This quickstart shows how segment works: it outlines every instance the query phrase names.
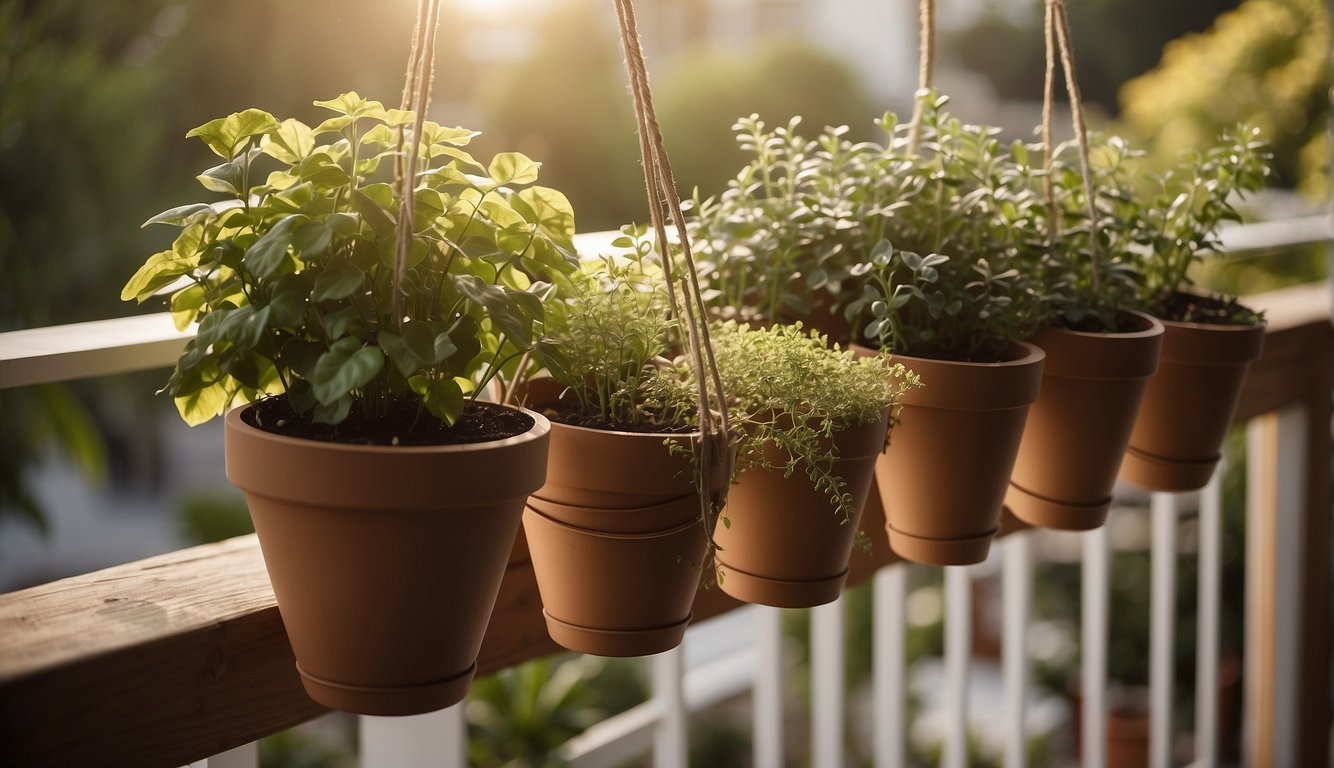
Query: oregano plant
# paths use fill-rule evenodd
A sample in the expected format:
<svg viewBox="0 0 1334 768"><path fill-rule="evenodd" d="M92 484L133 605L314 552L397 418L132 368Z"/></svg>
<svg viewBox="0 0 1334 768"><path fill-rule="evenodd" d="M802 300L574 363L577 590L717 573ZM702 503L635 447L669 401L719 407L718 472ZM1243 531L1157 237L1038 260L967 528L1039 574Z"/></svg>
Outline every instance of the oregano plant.
<svg viewBox="0 0 1334 768"><path fill-rule="evenodd" d="M281 393L299 418L337 426L355 412L371 420L405 398L448 426L492 379L514 368L541 335L545 303L574 268L574 213L559 191L536 185L540 164L517 152L501 153L484 165L465 150L476 132L425 121L417 137L417 165L408 169L415 190L409 256L401 274L394 274L401 202L392 181L395 163L403 163L397 134L416 117L349 92L315 104L333 114L315 127L253 108L202 124L187 135L200 138L221 161L197 176L203 188L224 198L178 206L148 220L181 230L169 249L151 256L123 288L122 299L145 302L165 294L178 328L199 324L164 389L188 424L199 424L223 412L231 403Z"/></svg>

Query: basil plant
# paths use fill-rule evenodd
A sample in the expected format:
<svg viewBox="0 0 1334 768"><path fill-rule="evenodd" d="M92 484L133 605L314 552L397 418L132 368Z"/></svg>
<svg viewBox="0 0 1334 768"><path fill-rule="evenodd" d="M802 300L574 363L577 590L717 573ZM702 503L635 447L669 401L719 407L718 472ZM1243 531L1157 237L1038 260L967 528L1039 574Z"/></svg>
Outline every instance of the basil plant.
<svg viewBox="0 0 1334 768"><path fill-rule="evenodd" d="M181 229L170 249L152 255L123 288L122 299L143 302L165 293L178 328L199 324L165 387L186 423L200 424L225 411L232 402L253 400L265 394L285 394L293 411L318 423L339 424L355 406L364 414L382 413L395 398L417 398L428 413L451 425L489 380L513 370L541 336L544 302L575 266L573 211L559 191L536 185L539 164L519 153L501 153L484 166L464 149L477 133L425 121L418 139L418 166L409 170L416 188L410 254L399 275L396 256L401 203L393 181L395 164L403 162L399 131L410 131L415 115L363 99L354 92L314 103L333 114L315 127L253 108L202 124L187 135L200 138L222 161L197 176L202 186L226 199L180 206L156 215L145 224L165 224Z"/></svg>

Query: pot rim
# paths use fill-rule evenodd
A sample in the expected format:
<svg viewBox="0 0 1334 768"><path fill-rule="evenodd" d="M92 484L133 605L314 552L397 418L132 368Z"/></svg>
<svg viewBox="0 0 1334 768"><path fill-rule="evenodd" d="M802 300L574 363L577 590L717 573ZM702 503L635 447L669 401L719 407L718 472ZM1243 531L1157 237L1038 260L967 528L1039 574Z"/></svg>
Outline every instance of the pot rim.
<svg viewBox="0 0 1334 768"><path fill-rule="evenodd" d="M253 407L255 403L246 403L230 409L225 416L227 426L252 432L275 443L289 445L307 450L318 449L336 453L412 455L447 453L464 453L483 450L498 450L539 439L550 431L551 422L540 413L522 407L492 403L487 404L519 411L533 419L534 425L527 430L511 437L494 440L466 443L435 445L392 446L335 442L277 434L249 424L242 417L243 413Z"/></svg>
<svg viewBox="0 0 1334 768"><path fill-rule="evenodd" d="M1122 309L1117 312L1118 316L1129 316L1138 318L1147 323L1148 327L1141 330L1127 331L1083 331L1054 326L1043 329L1037 333L1057 333L1082 338L1106 339L1111 338L1130 340L1155 336L1163 333L1167 322L1150 314L1139 310Z"/></svg>

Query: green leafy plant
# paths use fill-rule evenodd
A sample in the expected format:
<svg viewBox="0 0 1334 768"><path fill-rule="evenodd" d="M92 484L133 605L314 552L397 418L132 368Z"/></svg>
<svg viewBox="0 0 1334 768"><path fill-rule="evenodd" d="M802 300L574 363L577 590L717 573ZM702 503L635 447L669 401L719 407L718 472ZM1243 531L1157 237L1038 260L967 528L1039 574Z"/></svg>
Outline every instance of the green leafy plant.
<svg viewBox="0 0 1334 768"><path fill-rule="evenodd" d="M888 411L895 411L900 394L920 384L916 376L884 355L857 357L850 351L830 346L826 336L802 328L800 323L757 329L730 321L716 326L711 335L723 385L738 434L736 470L781 468L788 477L802 465L817 489L826 493L836 514L848 521L856 514L855 500L846 491L844 481L832 471L839 455L829 439L843 429L877 421ZM784 463L777 466L764 450L769 445L775 446Z"/></svg>
<svg viewBox="0 0 1334 768"><path fill-rule="evenodd" d="M1045 197L1048 183L1050 190L1047 211L1028 220L1031 230L1027 238L1027 260L1042 278L1042 294L1050 309L1048 323L1066 328L1087 331L1116 331L1121 311L1145 308L1138 239L1139 206L1137 161L1142 155L1120 138L1094 132L1088 135L1090 171L1092 179L1094 220L1090 220L1088 199L1075 140L1055 145L1049 175L1045 176L1029 160L1041 156L1042 145L1013 145L1012 157L1030 189Z"/></svg>
<svg viewBox="0 0 1334 768"><path fill-rule="evenodd" d="M799 135L800 116L770 131L757 115L750 115L732 126L741 149L753 156L721 194L701 201L696 194L689 230L707 289L706 300L724 317L775 322L784 317L805 317L821 304L830 305L845 300L850 268L856 261L855 239L857 228L852 201L861 189L858 160L861 148L843 139L848 127L827 128L813 141Z"/></svg>
<svg viewBox="0 0 1334 768"><path fill-rule="evenodd" d="M1011 342L1027 337L1044 322L1048 310L1039 279L1025 259L1033 217L1040 215L1042 204L1013 159L1014 146L1000 143L997 128L963 123L943 111L948 99L929 93L920 128L920 151L911 148L907 128L890 112L879 122L887 138L866 181L886 188L860 214L868 247L864 260L853 269L854 276L865 278L860 297L845 308L848 318L866 318L865 335L900 353L959 359L997 359ZM925 183L905 199L895 199L907 186L904 176L925 178Z"/></svg>
<svg viewBox="0 0 1334 768"><path fill-rule="evenodd" d="M649 261L654 248L646 227L627 225L612 244L626 252L584 263L584 269L573 276L569 298L548 304L546 311L546 337L537 346L537 357L543 366L577 404L580 415L598 426L673 430L691 425L696 405L694 395L681 378L661 375L672 339L681 338L670 314L660 272Z"/></svg>
<svg viewBox="0 0 1334 768"><path fill-rule="evenodd" d="M1189 271L1207 252L1218 250L1218 226L1225 221L1242 221L1234 203L1247 193L1260 190L1269 171L1270 154L1257 129L1243 125L1225 132L1216 146L1203 151L1193 150L1175 167L1163 174L1154 194L1142 204L1137 221L1139 242L1143 246L1141 268L1144 274L1143 298L1153 313L1172 320L1208 320L1208 315L1198 315L1199 305L1179 300L1180 292L1191 285ZM1257 323L1258 316L1237 307L1234 300L1228 304L1223 322Z"/></svg>
<svg viewBox="0 0 1334 768"><path fill-rule="evenodd" d="M464 149L476 132L425 121L418 140L418 167L405 169L415 181L414 223L407 262L400 270L395 259L402 201L392 183L394 166L404 162L399 135L415 118L409 111L387 109L352 92L315 104L335 114L316 127L251 108L207 123L190 132L223 160L199 175L200 184L227 199L178 206L148 220L182 229L171 248L151 256L124 288L121 298L145 301L167 291L177 326L199 325L165 388L187 423L198 424L224 411L232 401L282 393L299 417L337 426L354 413L373 420L405 400L450 426L490 380L514 368L540 335L544 301L573 266L573 211L560 191L535 185L539 164L519 153L500 153L484 166Z"/></svg>

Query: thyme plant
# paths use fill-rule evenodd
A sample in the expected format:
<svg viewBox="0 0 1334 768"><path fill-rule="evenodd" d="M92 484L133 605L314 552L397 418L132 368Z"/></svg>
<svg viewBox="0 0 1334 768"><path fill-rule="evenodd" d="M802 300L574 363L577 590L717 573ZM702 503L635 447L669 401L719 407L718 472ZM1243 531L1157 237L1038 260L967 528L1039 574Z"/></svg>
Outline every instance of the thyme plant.
<svg viewBox="0 0 1334 768"><path fill-rule="evenodd" d="M484 166L464 149L476 132L426 121L419 137L419 167L405 169L415 180L415 220L406 270L394 274L401 204L391 180L399 155L398 132L415 120L411 112L385 108L352 92L316 104L334 114L315 127L250 108L190 130L223 160L198 176L201 186L225 199L182 205L147 221L181 229L171 249L152 255L123 288L122 299L145 302L166 291L177 326L199 325L165 388L188 424L199 424L223 412L231 402L282 393L300 418L336 426L354 412L371 420L405 399L450 426L491 379L514 368L539 336L554 280L574 269L574 212L560 191L536 185L539 164L517 152L500 153Z"/></svg>
<svg viewBox="0 0 1334 768"><path fill-rule="evenodd" d="M865 148L844 139L848 127L828 127L814 140L799 135L800 116L771 130L754 113L733 125L739 146L752 157L720 195L704 200L695 197L688 227L705 286L705 297L719 316L747 321L778 322L784 318L804 318L821 306L837 306L848 299L850 269L857 261L855 200L866 189L859 157Z"/></svg>
<svg viewBox="0 0 1334 768"><path fill-rule="evenodd" d="M900 395L919 384L917 377L899 363L891 363L887 355L857 357L850 351L830 346L828 338L815 331L804 331L800 323L757 329L730 321L715 327L712 338L722 380L738 430L737 470L781 468L787 477L802 465L818 491L826 493L836 514L849 521L856 512L855 502L834 470L839 454L829 439L841 430L877 421L889 410L894 417ZM785 462L776 467L765 453L765 446L775 445Z"/></svg>
<svg viewBox="0 0 1334 768"><path fill-rule="evenodd" d="M585 263L583 270L571 277L573 286L567 299L547 305L546 338L537 347L538 361L577 403L580 414L600 426L677 428L689 425L695 409L694 393L681 378L662 374L675 328L661 280L661 270L653 268L653 244L646 227L627 225L612 243L624 252Z"/></svg>
<svg viewBox="0 0 1334 768"><path fill-rule="evenodd" d="M867 197L872 202L857 213L867 251L851 273L864 281L860 295L844 309L847 317L865 321L864 335L888 349L907 354L969 360L997 360L1011 342L1027 337L1043 323L1048 310L1037 273L1024 259L1034 217L1041 215L1042 204L1013 160L1012 151L997 138L1000 129L963 123L944 112L945 98L927 94L919 128L920 152L911 151L907 128L890 112L879 123L887 138L864 181L884 191ZM919 189L905 181L904 176L925 179Z"/></svg>

